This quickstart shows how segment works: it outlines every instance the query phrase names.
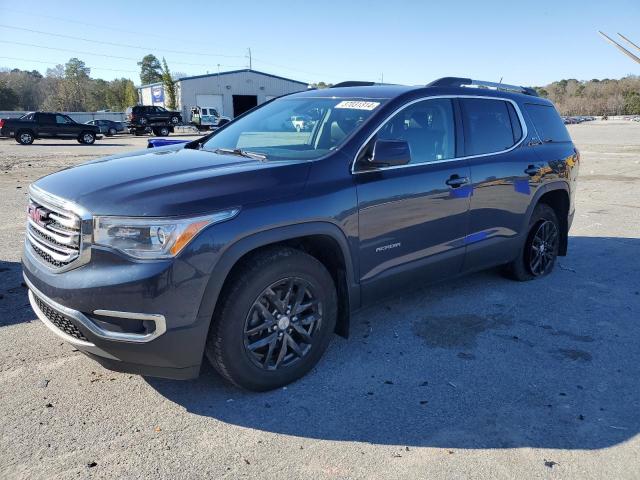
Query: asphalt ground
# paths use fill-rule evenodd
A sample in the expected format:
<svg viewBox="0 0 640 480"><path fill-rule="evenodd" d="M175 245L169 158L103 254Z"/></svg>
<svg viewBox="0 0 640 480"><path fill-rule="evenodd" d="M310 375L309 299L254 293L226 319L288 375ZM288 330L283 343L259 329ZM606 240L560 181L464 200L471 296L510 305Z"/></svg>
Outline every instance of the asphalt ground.
<svg viewBox="0 0 640 480"><path fill-rule="evenodd" d="M36 317L28 305L19 262L23 236L27 185L42 175L103 155L144 147L146 138L122 136L100 140L92 147L71 142L39 141L26 148L9 139L0 141L0 294L0 478L234 478L279 476L283 478L518 478L633 479L640 474L640 123L598 121L568 127L582 154L575 222L570 233L569 252L549 277L528 283L514 283L492 270L407 293L360 312L353 319L350 339L336 337L316 370L287 388L263 394L248 393L228 386L206 365L197 381L177 382L109 372L52 334Z"/></svg>

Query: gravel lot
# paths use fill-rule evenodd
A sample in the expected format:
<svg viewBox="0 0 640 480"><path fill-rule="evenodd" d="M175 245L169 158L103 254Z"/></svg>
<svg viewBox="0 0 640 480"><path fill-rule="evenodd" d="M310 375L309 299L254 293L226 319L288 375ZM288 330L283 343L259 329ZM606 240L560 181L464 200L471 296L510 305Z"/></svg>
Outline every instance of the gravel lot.
<svg viewBox="0 0 640 480"><path fill-rule="evenodd" d="M41 141L23 148L11 140L0 141L1 249L0 265L0 478L146 478L225 478L278 476L289 478L639 478L640 463L640 123L610 121L570 126L571 133L582 153L581 177L568 257L562 258L552 276L530 283L511 283L493 270L410 293L359 313L353 318L351 339L336 338L316 371L288 388L264 394L245 393L225 385L208 366L197 381L175 382L109 372L55 337L31 312L21 277L20 259L27 185L38 177L94 157L143 147L145 138L123 137L99 140L95 146Z"/></svg>

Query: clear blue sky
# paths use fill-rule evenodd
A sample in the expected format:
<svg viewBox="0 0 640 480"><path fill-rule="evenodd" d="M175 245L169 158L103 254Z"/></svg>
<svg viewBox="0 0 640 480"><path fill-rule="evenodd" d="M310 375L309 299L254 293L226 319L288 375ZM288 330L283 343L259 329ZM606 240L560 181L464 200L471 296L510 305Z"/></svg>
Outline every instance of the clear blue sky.
<svg viewBox="0 0 640 480"><path fill-rule="evenodd" d="M171 70L193 75L222 70L247 67L246 49L251 46L254 69L302 80L335 82L347 79L381 80L392 83L423 84L442 76L461 76L526 85L541 85L564 78L617 78L630 74L640 74L640 66L603 41L597 29L613 35L618 31L640 44L640 0L583 1L481 1L451 0L447 2L331 0L315 2L225 0L221 1L130 1L111 0L58 1L0 0L0 67L45 70L74 56L84 60L92 70L92 76L107 79L124 76L139 82L136 60L148 52L166 58ZM107 45L19 30L15 27L132 46ZM104 57L97 54L125 57L120 59ZM47 50L43 46L71 51Z"/></svg>

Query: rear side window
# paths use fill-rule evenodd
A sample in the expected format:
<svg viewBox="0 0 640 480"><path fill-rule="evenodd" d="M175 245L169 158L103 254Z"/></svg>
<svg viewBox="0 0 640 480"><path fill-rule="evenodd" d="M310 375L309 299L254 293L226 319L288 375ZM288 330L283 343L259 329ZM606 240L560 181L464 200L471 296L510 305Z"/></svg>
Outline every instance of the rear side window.
<svg viewBox="0 0 640 480"><path fill-rule="evenodd" d="M535 127L543 142L570 142L571 138L562 120L554 107L550 106L533 104L526 104L526 109L533 122Z"/></svg>
<svg viewBox="0 0 640 480"><path fill-rule="evenodd" d="M477 155L504 151L515 145L522 135L521 128L518 121L519 132L515 131L512 125L512 121L507 102L499 100L468 98L461 98L460 102L462 110L465 139L465 155Z"/></svg>

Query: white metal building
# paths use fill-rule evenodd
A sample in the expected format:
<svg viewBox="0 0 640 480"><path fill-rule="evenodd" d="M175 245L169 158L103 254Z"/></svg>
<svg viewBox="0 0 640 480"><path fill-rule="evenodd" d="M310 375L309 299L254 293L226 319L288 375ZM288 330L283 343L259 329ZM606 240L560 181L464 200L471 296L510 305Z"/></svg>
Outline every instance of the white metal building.
<svg viewBox="0 0 640 480"><path fill-rule="evenodd" d="M182 113L185 122L189 120L192 107L197 106L204 108L216 108L221 115L233 118L253 107L275 97L308 89L307 83L249 69L238 70L180 78L176 81L178 110ZM156 83L138 87L139 100L142 105L151 105L166 106L167 99L162 83Z"/></svg>

